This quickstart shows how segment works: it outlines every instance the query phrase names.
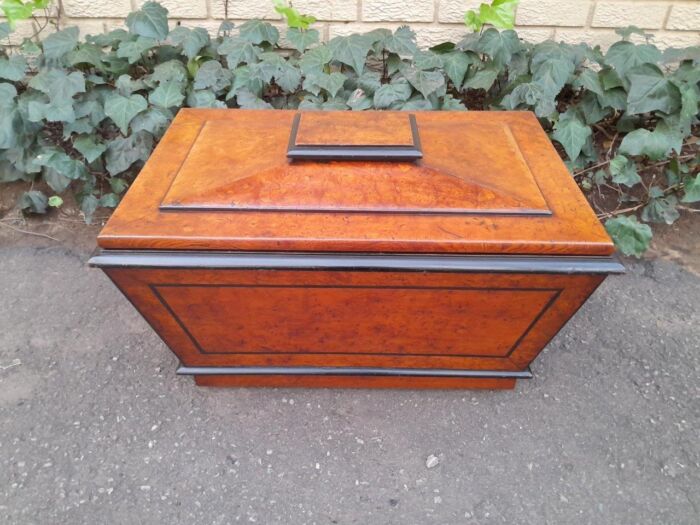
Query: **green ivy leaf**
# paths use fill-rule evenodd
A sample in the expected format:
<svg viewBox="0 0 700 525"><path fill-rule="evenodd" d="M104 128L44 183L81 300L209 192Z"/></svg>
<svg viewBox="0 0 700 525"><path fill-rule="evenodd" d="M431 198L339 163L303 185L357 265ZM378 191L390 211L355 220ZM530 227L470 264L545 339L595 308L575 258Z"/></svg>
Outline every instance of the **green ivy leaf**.
<svg viewBox="0 0 700 525"><path fill-rule="evenodd" d="M623 155L616 155L616 157L612 159L609 165L613 183L622 184L626 186L631 187L641 182L641 179L637 172L636 165L625 156Z"/></svg>
<svg viewBox="0 0 700 525"><path fill-rule="evenodd" d="M563 114L555 125L555 129L551 137L560 143L564 148L571 161L575 161L580 154L583 147L592 134L591 128L584 123L574 112L568 112Z"/></svg>
<svg viewBox="0 0 700 525"><path fill-rule="evenodd" d="M64 202L62 198L58 195L54 195L48 198L48 206L58 208L62 206Z"/></svg>
<svg viewBox="0 0 700 525"><path fill-rule="evenodd" d="M442 55L442 59L446 74L455 87L461 86L467 71L469 67L473 62L472 58L466 53L458 51L454 51Z"/></svg>
<svg viewBox="0 0 700 525"><path fill-rule="evenodd" d="M315 17L308 15L302 15L297 10L292 7L287 5L283 0L274 0L274 4L275 10L285 18L289 28L296 29L307 30L311 24L315 23L316 19Z"/></svg>
<svg viewBox="0 0 700 525"><path fill-rule="evenodd" d="M134 117L130 125L132 132L136 133L140 131L145 131L157 139L161 138L172 120L173 114L167 109L159 107L152 107L147 110Z"/></svg>
<svg viewBox="0 0 700 525"><path fill-rule="evenodd" d="M632 114L640 114L658 110L668 114L675 112L680 106L680 94L678 88L666 79L662 71L656 66L649 64L645 64L631 69L627 74L630 84L627 100L627 113Z"/></svg>
<svg viewBox="0 0 700 525"><path fill-rule="evenodd" d="M218 54L226 56L227 64L230 69L235 69L240 63L251 64L256 63L260 54L260 49L252 44L248 41L239 37L226 37L218 48Z"/></svg>
<svg viewBox="0 0 700 525"><path fill-rule="evenodd" d="M247 90L241 90L237 95L236 99L239 106L244 109L274 109L271 105Z"/></svg>
<svg viewBox="0 0 700 525"><path fill-rule="evenodd" d="M382 46L388 51L403 56L413 56L419 51L416 42L416 35L414 31L407 26L400 26L396 31L386 36L382 41Z"/></svg>
<svg viewBox="0 0 700 525"><path fill-rule="evenodd" d="M413 61L415 68L422 70L427 70L441 68L443 67L443 63L441 55L436 54L431 51L419 51L413 56Z"/></svg>
<svg viewBox="0 0 700 525"><path fill-rule="evenodd" d="M123 74L118 77L114 85L118 93L123 96L127 97L131 95L135 91L145 90L147 87L143 79L135 79L131 78L128 74Z"/></svg>
<svg viewBox="0 0 700 525"><path fill-rule="evenodd" d="M109 180L110 187L113 193L121 194L125 191L128 186L127 182L123 178L115 177L110 177Z"/></svg>
<svg viewBox="0 0 700 525"><path fill-rule="evenodd" d="M521 50L522 46L516 33L512 30L501 31L491 28L484 32L479 40L477 48L479 52L485 53L491 57L497 67L501 67L508 63L511 59L512 55Z"/></svg>
<svg viewBox="0 0 700 525"><path fill-rule="evenodd" d="M161 41L166 39L169 32L167 15L169 11L157 2L150 1L144 3L140 10L130 13L126 20L126 24L132 34Z"/></svg>
<svg viewBox="0 0 700 525"><path fill-rule="evenodd" d="M373 96L377 89L381 88L381 75L379 72L369 71L365 71L361 76L357 78L357 86L363 90L368 96Z"/></svg>
<svg viewBox="0 0 700 525"><path fill-rule="evenodd" d="M44 55L48 60L56 60L60 59L75 48L77 45L79 33L79 29L76 27L69 27L65 29L51 34L44 39L42 44Z"/></svg>
<svg viewBox="0 0 700 525"><path fill-rule="evenodd" d="M304 52L305 50L319 42L319 32L314 29L302 30L291 26L287 31L286 36L288 41L292 44L293 48L300 52Z"/></svg>
<svg viewBox="0 0 700 525"><path fill-rule="evenodd" d="M684 195L680 201L687 203L691 203L700 201L700 174L693 177L689 176L684 179Z"/></svg>
<svg viewBox="0 0 700 525"><path fill-rule="evenodd" d="M427 98L432 94L445 87L445 80L443 74L438 71L425 71L410 67L408 67L403 71L404 75L408 82L426 98Z"/></svg>
<svg viewBox="0 0 700 525"><path fill-rule="evenodd" d="M156 46L156 40L144 37L139 37L132 41L125 41L120 43L117 52L117 57L122 58L126 58L130 64L134 64L143 58L144 53Z"/></svg>
<svg viewBox="0 0 700 525"><path fill-rule="evenodd" d="M489 4L482 3L479 8L478 20L480 25L489 24L500 29L513 29L515 21L515 8L520 0L494 0Z"/></svg>
<svg viewBox="0 0 700 525"><path fill-rule="evenodd" d="M682 135L661 121L653 132L642 128L636 129L625 136L622 141L618 149L619 153L627 155L645 155L652 160L658 160L668 155L674 148L679 154L681 149L682 139Z"/></svg>
<svg viewBox="0 0 700 525"><path fill-rule="evenodd" d="M119 128L123 135L128 135L128 127L130 122L136 115L145 110L148 106L146 99L140 95L136 94L127 97L114 93L105 99L104 110L106 115L112 119Z"/></svg>
<svg viewBox="0 0 700 525"><path fill-rule="evenodd" d="M73 105L73 98L76 94L85 92L85 82L84 75L80 72L74 72L67 74L64 70L58 69L51 69L47 70L42 70L29 81L29 86L48 95L50 100L60 105Z"/></svg>
<svg viewBox="0 0 700 525"><path fill-rule="evenodd" d="M21 81L24 77L27 66L27 61L22 55L17 54L9 56L9 58L4 58L0 57L0 78L14 82Z"/></svg>
<svg viewBox="0 0 700 525"><path fill-rule="evenodd" d="M388 108L397 102L403 102L409 99L412 93L412 89L406 80L401 79L391 83L383 85L375 91L373 99L375 108L380 109L384 109Z"/></svg>
<svg viewBox="0 0 700 525"><path fill-rule="evenodd" d="M99 198L98 206L102 207L111 208L116 208L120 200L119 196L114 193L108 193Z"/></svg>
<svg viewBox="0 0 700 525"><path fill-rule="evenodd" d="M320 89L324 89L329 93L331 97L335 97L339 90L342 88L346 78L342 73L336 72L329 74L321 72L313 72L306 75L303 84L303 89L317 95L320 93Z"/></svg>
<svg viewBox="0 0 700 525"><path fill-rule="evenodd" d="M598 101L602 108L611 108L620 111L625 111L627 108L627 92L622 88L613 88L605 91L603 95L597 95Z"/></svg>
<svg viewBox="0 0 700 525"><path fill-rule="evenodd" d="M259 45L265 42L271 45L277 45L279 38L279 33L277 29L269 23L258 20L250 20L241 25L239 29L239 34L242 39L253 44Z"/></svg>
<svg viewBox="0 0 700 525"><path fill-rule="evenodd" d="M605 227L615 243L622 253L628 256L632 255L639 258L648 248L652 238L652 232L650 226L638 222L637 218L633 216L621 216L609 219L605 223Z"/></svg>
<svg viewBox="0 0 700 525"><path fill-rule="evenodd" d="M86 194L80 201L80 205L81 211L87 224L91 224L94 213L99 205L99 201L95 196L91 194Z"/></svg>
<svg viewBox="0 0 700 525"><path fill-rule="evenodd" d="M70 65L73 66L84 64L90 65L101 70L103 66L102 60L104 55L101 48L93 44L84 43L79 45L76 49L70 52L67 56L67 60Z"/></svg>
<svg viewBox="0 0 700 525"><path fill-rule="evenodd" d="M599 72L587 69L580 73L573 83L573 87L578 88L582 88L585 90L591 91L597 95L603 95L605 90L602 83Z"/></svg>
<svg viewBox="0 0 700 525"><path fill-rule="evenodd" d="M586 123L586 124L591 125L599 122L608 115L610 114L610 111L601 107L596 96L593 92L586 92L579 103L576 107L580 109Z"/></svg>
<svg viewBox="0 0 700 525"><path fill-rule="evenodd" d="M53 149L48 149L39 154L35 160L36 164L50 170L54 171L70 180L84 179L87 175L87 171L83 163L70 157L61 150ZM51 186L55 191L59 193L63 191L67 185L60 187Z"/></svg>
<svg viewBox="0 0 700 525"><path fill-rule="evenodd" d="M358 111L372 109L373 105L373 99L367 96L367 95L362 89L358 88L351 94L347 101L347 105L353 110Z"/></svg>
<svg viewBox="0 0 700 525"><path fill-rule="evenodd" d="M126 171L136 162L141 161L145 162L151 154L153 147L153 139L150 134L143 132L135 132L127 137L123 137L117 136L109 142L105 156L106 161L105 165L108 172L111 176L116 176Z"/></svg>
<svg viewBox="0 0 700 525"><path fill-rule="evenodd" d="M461 89L482 89L488 91L493 85L498 75L498 71L493 68L487 67L476 71L473 76L467 79Z"/></svg>
<svg viewBox="0 0 700 525"><path fill-rule="evenodd" d="M545 94L545 95L553 97L557 96L566 83L570 76L574 71L574 64L571 60L559 59L552 59L541 63L533 72L532 82L540 86Z"/></svg>
<svg viewBox="0 0 700 525"><path fill-rule="evenodd" d="M50 122L59 122L72 123L75 119L75 115L73 105L70 100L60 100L50 101L46 103L35 100L31 100L28 104L28 113L27 117L30 122L40 122L43 120Z"/></svg>
<svg viewBox="0 0 700 525"><path fill-rule="evenodd" d="M638 45L625 41L621 41L612 45L605 56L605 62L614 67L619 74L623 76L631 69L642 64L656 64L661 58L661 53L655 46L647 44Z"/></svg>
<svg viewBox="0 0 700 525"><path fill-rule="evenodd" d="M430 101L424 98L419 95L416 95L407 101L403 104L397 104L391 109L399 109L403 111L429 111L437 109Z"/></svg>
<svg viewBox="0 0 700 525"><path fill-rule="evenodd" d="M219 92L231 85L232 75L230 70L223 68L219 61L208 61L201 65L196 74L194 80L194 89L205 89L210 88L215 92Z"/></svg>
<svg viewBox="0 0 700 525"><path fill-rule="evenodd" d="M182 47L183 53L187 58L192 59L198 56L199 52L210 43L210 37L207 30L199 27L191 29L182 26L178 26L169 33L168 37L174 44Z"/></svg>
<svg viewBox="0 0 700 525"><path fill-rule="evenodd" d="M624 40L628 40L630 36L634 35L638 35L647 38L651 36L638 27L633 25L629 26L615 29L615 33L621 36Z"/></svg>
<svg viewBox="0 0 700 525"><path fill-rule="evenodd" d="M212 91L208 89L204 90L193 90L188 93L187 100L187 105L196 108L223 108L227 106L222 101L218 100L217 95Z"/></svg>
<svg viewBox="0 0 700 525"><path fill-rule="evenodd" d="M277 84L283 89L288 92L292 92L296 90L301 81L301 71L286 61L284 61L275 73L274 77Z"/></svg>
<svg viewBox="0 0 700 525"><path fill-rule="evenodd" d="M0 39L4 40L4 39L8 38L12 31L12 27L11 29L9 22L1 22L0 25Z"/></svg>
<svg viewBox="0 0 700 525"><path fill-rule="evenodd" d="M362 74L365 64L367 55L374 42L365 35L354 34L349 36L338 36L329 41L328 47L332 54L333 59L349 66L353 68L357 75Z"/></svg>
<svg viewBox="0 0 700 525"><path fill-rule="evenodd" d="M324 68L332 59L333 55L329 47L325 45L321 45L306 52L301 58L299 64L302 71L306 74L313 72L321 72Z"/></svg>
<svg viewBox="0 0 700 525"><path fill-rule="evenodd" d="M188 78L188 73L186 67L178 60L169 60L155 66L155 67L151 76L151 80L156 83L171 82L185 83Z"/></svg>
<svg viewBox="0 0 700 525"><path fill-rule="evenodd" d="M31 190L22 194L19 201L19 206L23 211L31 213L42 214L46 213L46 209L48 204L48 200L45 194L37 190Z"/></svg>
<svg viewBox="0 0 700 525"><path fill-rule="evenodd" d="M679 117L679 123L683 130L683 135L690 135L690 128L697 118L700 111L700 90L697 85L685 85L679 88L681 93L681 107Z"/></svg>
<svg viewBox="0 0 700 525"><path fill-rule="evenodd" d="M94 137L87 135L82 135L73 140L73 145L76 150L81 153L88 163L92 163L104 153L107 148L105 144L95 142Z"/></svg>
<svg viewBox="0 0 700 525"><path fill-rule="evenodd" d="M650 196L653 192L654 196L642 210L642 220L648 222L672 224L680 217L680 213L676 209L678 203L677 198L673 195L664 196L664 192L656 186L650 189Z"/></svg>
<svg viewBox="0 0 700 525"><path fill-rule="evenodd" d="M43 178L47 184L54 192L61 193L65 191L69 186L71 184L72 180L64 175L55 170L51 169L45 169L42 173Z"/></svg>
<svg viewBox="0 0 700 525"><path fill-rule="evenodd" d="M456 99L449 94L444 97L444 99L440 109L444 111L466 111L467 109L462 102Z"/></svg>

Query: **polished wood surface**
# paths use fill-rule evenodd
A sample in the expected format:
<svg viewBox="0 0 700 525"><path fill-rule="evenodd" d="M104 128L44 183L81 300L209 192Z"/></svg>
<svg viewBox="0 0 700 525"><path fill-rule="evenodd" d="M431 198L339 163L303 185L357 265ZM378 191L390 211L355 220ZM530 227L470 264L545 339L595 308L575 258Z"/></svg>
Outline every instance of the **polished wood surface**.
<svg viewBox="0 0 700 525"><path fill-rule="evenodd" d="M513 389L515 385L515 379L507 378L453 378L431 377L387 377L365 376L284 376L252 375L194 375L195 381L198 386L219 387L270 387L293 388L339 388L343 389L356 388L391 389Z"/></svg>
<svg viewBox="0 0 700 525"><path fill-rule="evenodd" d="M409 119L409 113L405 112L398 113L392 112L372 112L368 113L347 111L337 112L323 112L312 111L301 113L295 144L303 146L341 145L346 146L380 146L399 145L408 146L413 145L413 136Z"/></svg>
<svg viewBox="0 0 700 525"><path fill-rule="evenodd" d="M587 275L341 271L106 268L108 275L154 328L186 367L239 366L373 367L523 371L605 277L602 275Z"/></svg>
<svg viewBox="0 0 700 525"><path fill-rule="evenodd" d="M294 111L271 111L183 109L180 113L98 238L100 247L114 249L295 251L346 252L550 254L555 255L609 255L614 247L533 115L522 112L423 112L415 113L425 158L416 162L328 162L290 161L285 154ZM377 119L376 114L367 113L365 119Z"/></svg>

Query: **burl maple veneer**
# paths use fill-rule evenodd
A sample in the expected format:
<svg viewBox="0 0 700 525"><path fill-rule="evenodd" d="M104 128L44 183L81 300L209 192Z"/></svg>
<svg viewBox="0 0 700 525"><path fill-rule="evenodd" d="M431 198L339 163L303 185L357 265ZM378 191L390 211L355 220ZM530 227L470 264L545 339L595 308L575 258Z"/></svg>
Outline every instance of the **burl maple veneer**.
<svg viewBox="0 0 700 525"><path fill-rule="evenodd" d="M98 238L101 251L90 262L102 268L181 360L181 374L193 374L198 385L453 388L513 388L516 379L530 377L529 364L609 273L623 271L613 256L613 245L533 115L525 112L316 112L183 109L179 114Z"/></svg>

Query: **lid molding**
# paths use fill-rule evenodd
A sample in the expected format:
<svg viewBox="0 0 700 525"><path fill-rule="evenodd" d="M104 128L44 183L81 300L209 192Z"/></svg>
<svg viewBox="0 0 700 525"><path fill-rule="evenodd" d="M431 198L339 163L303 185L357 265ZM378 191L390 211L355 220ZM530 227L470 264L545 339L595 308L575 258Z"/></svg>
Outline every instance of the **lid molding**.
<svg viewBox="0 0 700 525"><path fill-rule="evenodd" d="M302 113L297 113L293 119L287 152L287 157L293 160L312 160L375 161L389 162L396 161L416 161L423 157L418 128L415 115L407 114L407 123L410 129L411 144L400 144L401 140L396 140L396 144L387 143L392 130L386 129L387 134L376 144L358 143L358 139L363 136L355 130L347 137L344 144L339 143L337 136L334 141L308 141L300 140L300 127L305 126L318 126L319 122L308 122L314 118L307 115L302 124ZM371 142L372 139L360 142ZM387 127L391 123L385 123Z"/></svg>

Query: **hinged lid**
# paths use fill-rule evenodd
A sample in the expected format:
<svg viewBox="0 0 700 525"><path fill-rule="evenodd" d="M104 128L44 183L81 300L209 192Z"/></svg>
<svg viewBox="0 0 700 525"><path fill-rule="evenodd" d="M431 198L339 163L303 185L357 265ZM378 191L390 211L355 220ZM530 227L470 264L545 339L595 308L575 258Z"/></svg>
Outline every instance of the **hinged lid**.
<svg viewBox="0 0 700 525"><path fill-rule="evenodd" d="M186 109L180 113L99 237L100 246L113 249L178 249L387 252L580 254L612 254L612 244L535 118L527 112L325 112L263 111Z"/></svg>

